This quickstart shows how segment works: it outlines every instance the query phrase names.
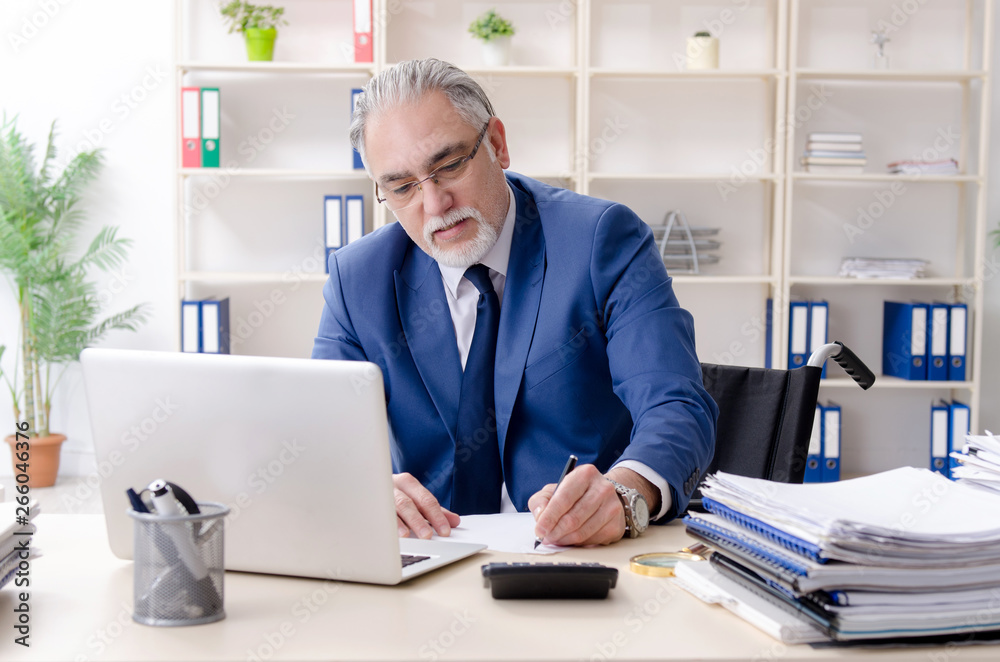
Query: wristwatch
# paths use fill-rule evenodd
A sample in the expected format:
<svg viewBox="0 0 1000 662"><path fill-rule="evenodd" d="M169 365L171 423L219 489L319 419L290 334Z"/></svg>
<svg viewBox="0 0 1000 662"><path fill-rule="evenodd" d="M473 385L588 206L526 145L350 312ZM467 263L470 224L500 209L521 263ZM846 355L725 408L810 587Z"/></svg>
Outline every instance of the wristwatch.
<svg viewBox="0 0 1000 662"><path fill-rule="evenodd" d="M644 533L649 524L650 518L648 503L643 495L637 490L629 488L609 478L608 480L613 484L623 506L626 522L626 537L635 538Z"/></svg>

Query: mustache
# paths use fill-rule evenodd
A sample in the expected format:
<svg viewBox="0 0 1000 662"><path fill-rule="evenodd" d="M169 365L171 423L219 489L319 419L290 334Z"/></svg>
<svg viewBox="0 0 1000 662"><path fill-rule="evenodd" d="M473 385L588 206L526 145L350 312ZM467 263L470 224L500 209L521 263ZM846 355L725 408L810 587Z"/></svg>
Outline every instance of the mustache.
<svg viewBox="0 0 1000 662"><path fill-rule="evenodd" d="M430 244L435 232L449 227L466 218L475 218L478 222L483 222L483 217L479 210L472 207L464 207L448 211L444 216L433 217L428 220L424 228L425 237Z"/></svg>

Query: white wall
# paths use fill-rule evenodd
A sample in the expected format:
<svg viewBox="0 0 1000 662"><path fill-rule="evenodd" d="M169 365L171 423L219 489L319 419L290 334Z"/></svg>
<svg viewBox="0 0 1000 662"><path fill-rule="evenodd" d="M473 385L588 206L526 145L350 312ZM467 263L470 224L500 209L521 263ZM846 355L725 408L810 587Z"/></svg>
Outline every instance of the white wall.
<svg viewBox="0 0 1000 662"><path fill-rule="evenodd" d="M115 278L101 276L101 289L111 295L109 310L119 310L140 302L151 303L152 319L137 333L116 333L107 339L105 346L166 350L173 348L177 301L173 229L174 103L172 72L172 2L168 0L4 0L0 5L0 110L19 115L19 126L34 142L43 142L51 120L59 120L58 145L63 156L94 145L105 149L106 164L96 184L88 190L85 206L93 227L106 223L120 225L122 234L135 240L127 267ZM71 367L54 401L53 428L67 433L70 439L63 451L63 474L90 474L93 470L90 433L79 366ZM1000 329L1000 279L988 268L983 278L986 296L981 426L1000 431L1000 342L994 342ZM1000 122L995 120L991 138L992 167L990 177L989 226L994 229L1000 216ZM7 287L0 288L0 343L12 345L16 338L16 309ZM5 396L0 396L0 430L13 430L12 414ZM1000 251L989 250L987 265L1000 261ZM1000 72L1000 48L994 48L993 68ZM10 463L0 460L0 474L10 475ZM1000 120L1000 101L993 101L993 116ZM4 369L12 369L12 355L4 359Z"/></svg>

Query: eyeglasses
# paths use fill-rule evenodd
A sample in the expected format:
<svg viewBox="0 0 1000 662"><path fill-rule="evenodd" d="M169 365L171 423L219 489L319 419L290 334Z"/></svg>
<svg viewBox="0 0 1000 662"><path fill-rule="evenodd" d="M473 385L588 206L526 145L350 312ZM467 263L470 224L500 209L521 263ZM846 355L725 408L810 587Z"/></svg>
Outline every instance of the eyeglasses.
<svg viewBox="0 0 1000 662"><path fill-rule="evenodd" d="M488 120L479 135L474 147L468 155L451 160L437 168L426 177L420 180L407 182L401 185L386 189L384 197L380 197L378 183L375 184L375 198L380 203L384 203L391 211L396 212L417 204L421 201L422 185L429 180L438 186L444 189L450 188L465 179L471 172L471 164L484 138L489 125Z"/></svg>

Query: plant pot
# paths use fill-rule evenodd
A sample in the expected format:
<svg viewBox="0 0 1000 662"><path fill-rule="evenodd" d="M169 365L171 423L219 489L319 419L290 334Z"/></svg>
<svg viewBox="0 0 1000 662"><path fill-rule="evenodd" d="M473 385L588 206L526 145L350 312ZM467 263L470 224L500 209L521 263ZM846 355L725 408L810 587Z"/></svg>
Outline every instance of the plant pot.
<svg viewBox="0 0 1000 662"><path fill-rule="evenodd" d="M269 61L273 60L274 45L276 40L277 32L275 28L266 29L248 28L245 31L245 37L248 59L251 61Z"/></svg>
<svg viewBox="0 0 1000 662"><path fill-rule="evenodd" d="M483 48L482 53L485 66L497 67L509 65L510 59L510 52L511 36L502 36L483 42Z"/></svg>
<svg viewBox="0 0 1000 662"><path fill-rule="evenodd" d="M717 37L700 37L696 36L687 38L686 49L686 68L689 70L696 70L717 69L719 61L719 43Z"/></svg>
<svg viewBox="0 0 1000 662"><path fill-rule="evenodd" d="M29 448L28 464L27 471L22 472L17 467L22 464L17 457L19 452L16 447L16 443L25 441L13 435L6 437L5 441L10 445L15 477L20 473L24 473L28 475L27 485L32 488L41 487L49 487L55 484L59 466L61 445L66 440L66 436L61 434L53 434L46 437L33 437L28 440ZM14 484L24 484L16 479Z"/></svg>

